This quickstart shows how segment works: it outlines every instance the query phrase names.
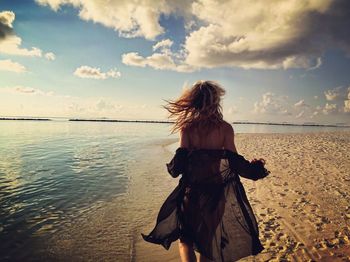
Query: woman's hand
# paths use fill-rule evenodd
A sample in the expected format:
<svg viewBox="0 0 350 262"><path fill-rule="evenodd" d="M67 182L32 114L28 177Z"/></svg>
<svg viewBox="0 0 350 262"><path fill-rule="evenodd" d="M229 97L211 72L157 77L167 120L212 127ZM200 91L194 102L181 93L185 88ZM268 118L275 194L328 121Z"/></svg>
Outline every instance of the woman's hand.
<svg viewBox="0 0 350 262"><path fill-rule="evenodd" d="M265 166L266 162L263 158L257 159L253 158L255 159L251 160L251 163L255 163L260 162L264 165L262 166Z"/></svg>

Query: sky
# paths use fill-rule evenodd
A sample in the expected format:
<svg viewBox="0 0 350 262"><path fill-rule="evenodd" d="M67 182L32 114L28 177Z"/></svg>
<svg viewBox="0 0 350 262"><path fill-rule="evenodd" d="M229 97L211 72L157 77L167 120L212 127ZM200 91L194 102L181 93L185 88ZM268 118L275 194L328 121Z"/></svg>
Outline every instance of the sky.
<svg viewBox="0 0 350 262"><path fill-rule="evenodd" d="M264 1L212 0L54 0L0 0L0 116L68 117L155 120L166 120L167 113L162 107L167 99L176 99L185 88L189 88L196 80L215 80L227 90L222 103L225 121L259 121L300 123L311 122L325 124L350 123L350 29L350 0L268 0Z"/></svg>

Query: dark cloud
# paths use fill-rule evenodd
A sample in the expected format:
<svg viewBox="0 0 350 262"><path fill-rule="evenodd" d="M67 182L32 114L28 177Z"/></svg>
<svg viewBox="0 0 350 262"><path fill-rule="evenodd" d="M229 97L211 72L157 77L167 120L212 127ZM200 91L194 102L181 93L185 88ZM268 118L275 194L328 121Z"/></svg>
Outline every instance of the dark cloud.
<svg viewBox="0 0 350 262"><path fill-rule="evenodd" d="M230 65L251 68L290 68L295 67L315 69L321 65L320 57L329 49L338 48L343 50L350 56L350 0L334 0L329 3L320 1L321 2L302 1L298 2L284 1L265 1L263 6L258 2L250 2L231 0L224 2L227 6L231 5L236 7L236 11L243 10L249 10L249 16L240 16L236 19L234 15L230 16L222 10L223 6L210 6L210 13L206 4L206 0L202 0L202 5L198 5L198 12L203 20L210 24L193 33L186 39L186 47L189 54L188 63L196 65L202 65L210 67ZM215 17L210 16L215 13L219 15ZM242 24L241 28L236 25Z"/></svg>
<svg viewBox="0 0 350 262"><path fill-rule="evenodd" d="M302 47L307 47L308 50L316 52L322 52L328 47L335 46L342 49L348 53L350 52L350 36L349 32L350 24L350 1L346 0L334 0L325 13L313 12L310 13L303 19L306 30L300 42L299 50L302 50Z"/></svg>
<svg viewBox="0 0 350 262"><path fill-rule="evenodd" d="M1 12L0 13L0 40L2 40L6 38L10 35L13 35L14 33L12 26L12 23L14 19L14 13L10 11L3 11Z"/></svg>

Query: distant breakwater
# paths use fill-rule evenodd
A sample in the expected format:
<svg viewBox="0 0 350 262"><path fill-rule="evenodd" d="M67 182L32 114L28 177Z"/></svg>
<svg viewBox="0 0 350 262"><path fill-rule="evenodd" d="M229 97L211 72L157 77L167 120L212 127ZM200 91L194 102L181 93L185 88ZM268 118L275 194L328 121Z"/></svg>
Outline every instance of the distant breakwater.
<svg viewBox="0 0 350 262"><path fill-rule="evenodd" d="M259 122L239 121L234 121L230 123L238 125L242 124L247 125L267 125L286 126L290 126L313 127L337 127L350 128L350 126L344 123L336 124L320 124L311 122L309 123L301 123L303 124L285 122L281 123L273 122ZM137 123L154 123L171 124L175 121L159 120L132 120L112 119L98 119L70 118L65 121L80 122L106 122ZM17 120L40 121L48 121L55 120L55 118L41 118L21 117L0 117L0 120Z"/></svg>
<svg viewBox="0 0 350 262"><path fill-rule="evenodd" d="M47 118L19 118L5 117L1 117L0 120L13 120L28 121L50 121L53 119Z"/></svg>
<svg viewBox="0 0 350 262"><path fill-rule="evenodd" d="M79 121L96 122L126 122L143 123L165 123L169 124L170 123L174 123L173 121L149 120L126 120L108 119L69 119L69 121Z"/></svg>

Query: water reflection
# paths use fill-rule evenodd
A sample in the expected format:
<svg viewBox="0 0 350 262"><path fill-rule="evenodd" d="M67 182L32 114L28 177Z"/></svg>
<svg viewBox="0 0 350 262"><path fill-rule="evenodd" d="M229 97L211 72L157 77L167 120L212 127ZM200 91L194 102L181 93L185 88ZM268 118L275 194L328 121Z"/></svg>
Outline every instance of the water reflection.
<svg viewBox="0 0 350 262"><path fill-rule="evenodd" d="M0 126L0 142L1 146L0 157L0 241L2 245L0 259L9 257L29 243L34 236L45 234L53 234L62 226L67 225L77 217L87 216L90 211L111 198L127 192L129 178L125 171L128 164L133 158L140 145L158 137L166 137L166 126L159 127L138 124L137 129L134 124L122 123L117 124L54 122L27 122L3 121Z"/></svg>

